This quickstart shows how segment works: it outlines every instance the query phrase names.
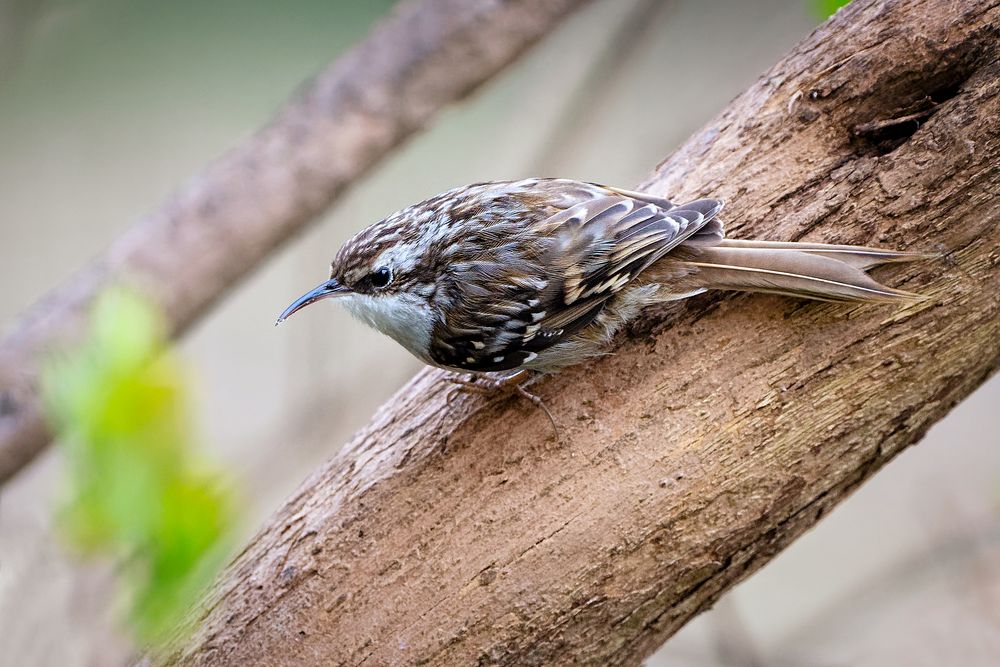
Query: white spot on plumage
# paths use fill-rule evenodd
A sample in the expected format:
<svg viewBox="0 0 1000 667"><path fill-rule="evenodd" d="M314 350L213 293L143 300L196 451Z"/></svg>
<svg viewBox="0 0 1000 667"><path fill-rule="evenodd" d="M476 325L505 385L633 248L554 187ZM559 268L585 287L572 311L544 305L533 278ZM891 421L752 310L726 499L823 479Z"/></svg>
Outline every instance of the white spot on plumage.
<svg viewBox="0 0 1000 667"><path fill-rule="evenodd" d="M548 285L548 281L543 279L526 275L520 276L510 276L508 279L512 285L522 288L539 292L544 290ZM531 299L526 302L529 307L533 307L540 303L539 299Z"/></svg>
<svg viewBox="0 0 1000 667"><path fill-rule="evenodd" d="M580 284L582 280L582 270L579 266L574 264L568 267L565 272L565 278L563 288L566 296L564 300L567 305L571 304L580 297L581 288Z"/></svg>
<svg viewBox="0 0 1000 667"><path fill-rule="evenodd" d="M614 275L603 282L594 286L582 293L581 297L586 298L596 294L600 294L606 292L616 292L629 282L632 277L628 272L620 275Z"/></svg>

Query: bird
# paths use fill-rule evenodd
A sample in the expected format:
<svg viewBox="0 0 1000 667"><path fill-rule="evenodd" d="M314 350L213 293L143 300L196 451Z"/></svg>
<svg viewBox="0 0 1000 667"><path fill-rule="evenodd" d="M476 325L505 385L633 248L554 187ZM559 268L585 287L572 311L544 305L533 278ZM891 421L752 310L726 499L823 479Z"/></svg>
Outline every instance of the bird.
<svg viewBox="0 0 1000 667"><path fill-rule="evenodd" d="M710 290L742 290L829 301L902 303L923 299L920 295L884 286L866 274L875 265L924 259L927 254L848 245L728 239L719 215L724 202L709 198L677 204L655 195L569 179L531 178L519 180L483 182L455 188L399 211L358 232L341 247L331 263L329 278L290 304L278 318L279 323L306 306L325 299L338 299L354 317L394 339L423 363L478 378L495 387L518 384L527 371L533 378L606 354L613 337L650 305L692 297Z"/></svg>

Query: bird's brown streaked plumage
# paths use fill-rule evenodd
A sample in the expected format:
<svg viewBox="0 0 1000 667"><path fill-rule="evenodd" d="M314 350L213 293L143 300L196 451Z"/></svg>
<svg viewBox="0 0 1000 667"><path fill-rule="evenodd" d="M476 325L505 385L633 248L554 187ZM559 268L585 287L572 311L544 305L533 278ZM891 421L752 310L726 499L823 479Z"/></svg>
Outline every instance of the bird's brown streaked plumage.
<svg viewBox="0 0 1000 667"><path fill-rule="evenodd" d="M553 370L601 353L612 336L647 305L687 297L713 288L764 291L827 300L896 301L918 297L880 285L864 272L879 263L913 260L923 255L849 246L725 240L718 200L704 199L679 205L652 195L563 179L529 179L476 184L452 190L407 208L363 230L345 244L332 263L328 292L344 296L346 306L364 321L396 339L426 363L456 370L485 372L521 369ZM315 290L288 309L282 317L328 293Z"/></svg>

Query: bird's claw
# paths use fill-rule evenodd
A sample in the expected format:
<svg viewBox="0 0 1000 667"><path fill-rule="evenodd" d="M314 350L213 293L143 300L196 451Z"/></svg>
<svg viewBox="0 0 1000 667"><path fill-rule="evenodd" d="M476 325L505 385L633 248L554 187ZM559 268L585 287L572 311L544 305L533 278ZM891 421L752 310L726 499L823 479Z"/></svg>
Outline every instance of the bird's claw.
<svg viewBox="0 0 1000 667"><path fill-rule="evenodd" d="M463 375L456 374L447 376L447 380L461 390L466 390L483 395L495 395L506 390L512 390L530 402L544 413L552 425L554 436L557 441L561 438L558 425L550 411L540 397L531 393L525 388L524 370L502 378L483 377L471 374L467 377ZM449 391L446 401L450 407L455 394Z"/></svg>

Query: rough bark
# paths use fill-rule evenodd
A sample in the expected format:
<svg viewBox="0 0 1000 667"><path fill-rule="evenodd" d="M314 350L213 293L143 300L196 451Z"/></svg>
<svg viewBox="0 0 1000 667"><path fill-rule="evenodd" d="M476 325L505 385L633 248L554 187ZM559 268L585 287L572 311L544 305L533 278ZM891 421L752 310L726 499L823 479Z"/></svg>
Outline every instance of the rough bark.
<svg viewBox="0 0 1000 667"><path fill-rule="evenodd" d="M467 2L463 0L416 0L402 4L365 40L318 76L280 112L272 123L190 181L159 208L120 237L100 257L29 309L0 343L0 483L11 477L43 449L50 439L41 414L37 391L38 366L45 355L77 337L92 297L113 282L129 283L150 295L163 308L171 334L179 335L262 260L331 204L341 192L402 141L425 126L441 108L465 96L540 38L583 0L511 0L504 2Z"/></svg>
<svg viewBox="0 0 1000 667"><path fill-rule="evenodd" d="M944 253L940 261L880 269L878 279L934 298L904 309L809 303L771 296L702 296L652 314L623 338L616 354L549 378L534 386L561 425L561 443L553 442L546 416L523 400L461 395L448 405L449 388L438 371L421 371L329 464L315 473L247 546L206 601L194 637L162 661L168 664L469 665L634 665L727 589L769 560L987 378L1000 364L1000 4L925 0L853 3L808 38L657 169L643 189L673 197L722 196L733 237L874 244Z"/></svg>

